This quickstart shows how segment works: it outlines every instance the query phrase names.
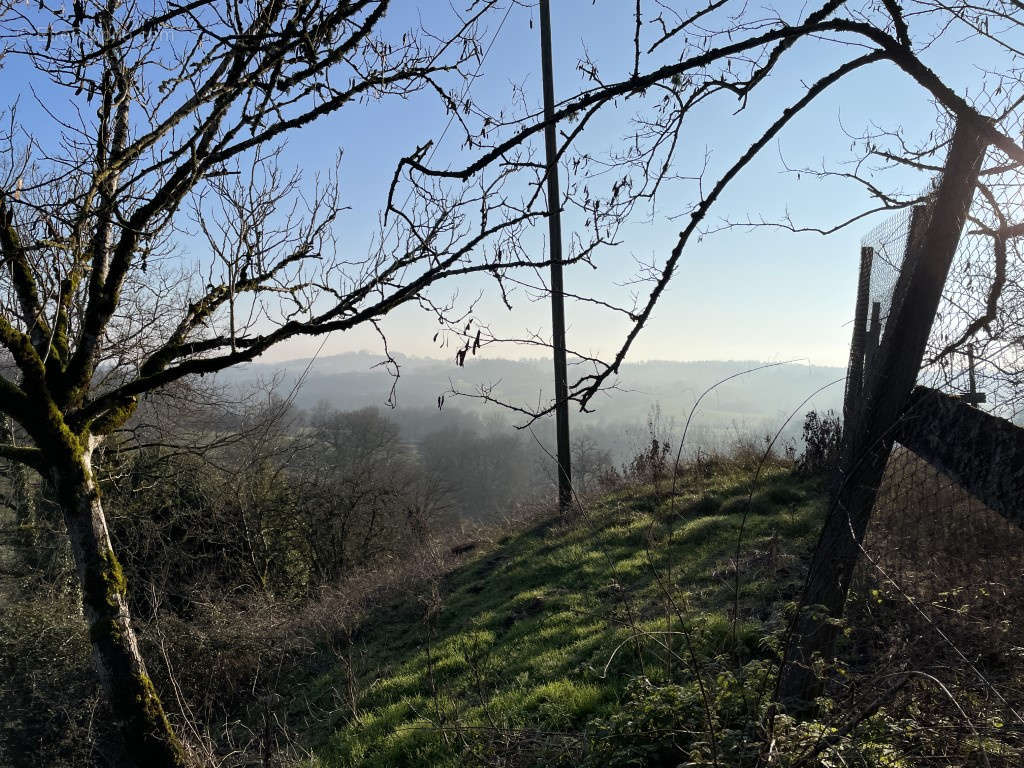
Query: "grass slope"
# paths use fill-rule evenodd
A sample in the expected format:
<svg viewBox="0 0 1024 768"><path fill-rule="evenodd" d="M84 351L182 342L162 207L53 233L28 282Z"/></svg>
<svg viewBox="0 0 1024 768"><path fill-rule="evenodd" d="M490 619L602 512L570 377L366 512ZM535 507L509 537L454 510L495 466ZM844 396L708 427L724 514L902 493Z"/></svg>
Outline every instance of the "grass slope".
<svg viewBox="0 0 1024 768"><path fill-rule="evenodd" d="M796 595L801 575L797 561L813 544L823 512L821 487L778 469L768 469L751 495L750 472L726 472L681 483L675 495L649 487L621 492L590 506L586 519L568 527L551 521L505 538L452 573L424 595L399 600L368 617L354 642L350 671L335 669L317 680L312 697L349 688L351 707L338 715L319 748L316 762L323 766L447 766L496 763L498 754L506 764L575 764L588 749L585 741L613 726L631 686L677 681L687 684L685 696L695 695L692 659L713 678L724 667L713 660L728 658L730 668L774 654L761 640L783 626L782 604ZM738 622L731 621L736 595L736 553L741 528Z"/></svg>

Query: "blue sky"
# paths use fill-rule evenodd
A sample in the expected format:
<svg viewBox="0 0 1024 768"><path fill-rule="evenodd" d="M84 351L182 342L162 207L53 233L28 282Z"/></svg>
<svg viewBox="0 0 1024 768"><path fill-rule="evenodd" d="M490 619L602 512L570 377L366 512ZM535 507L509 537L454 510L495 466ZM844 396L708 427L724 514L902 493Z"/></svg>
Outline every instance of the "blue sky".
<svg viewBox="0 0 1024 768"><path fill-rule="evenodd" d="M824 365L845 365L861 236L881 218L877 216L829 237L765 229L724 231L691 246L651 322L634 348L631 359L804 359ZM782 157L791 165L836 165L850 159L850 142L839 126L857 134L870 121L888 126L903 125L911 136L933 129L935 113L924 93L890 65L881 65L855 74L794 121L781 138L744 172L712 213L711 219L778 218L788 212L798 223L829 225L867 207L863 190L851 184L800 178L782 172ZM431 98L375 104L360 111L347 111L315 126L290 146L290 158L307 167L321 161L340 144L344 147L343 184L351 210L342 226L342 239L357 248L383 202L394 162L417 145L438 134L447 119ZM798 97L799 82L821 76L829 64L853 55L819 43L799 45L741 115L734 115L735 102L724 98L700 116L680 157L700 164L706 151L712 152L712 165L733 161L745 138L762 129L784 104ZM608 80L628 75L631 59L633 3L622 0L552 0L556 94L565 97L579 84L576 63L586 45ZM632 277L636 259L664 258L673 245L681 223L670 220L691 202L665 193L651 221L640 221L624 230L622 246L601 255L598 272L585 267L568 270L567 289L616 297L628 294L614 286ZM475 100L497 106L509 98L511 81L524 85L539 106L541 95L537 10L513 6L472 88ZM572 305L568 309L570 347L607 355L621 336L622 327L607 315ZM431 341L434 329L417 309L399 312L385 324L393 348L416 355L445 355ZM511 316L488 292L479 314L494 326L512 334L524 327L547 332L548 304L518 301ZM929 51L929 63L957 83L980 81L972 46L952 40ZM586 143L598 150L620 140L632 107L627 103L588 134ZM329 340L324 353L377 347L374 334L357 332ZM399 2L390 21L399 28L414 22L416 10L431 7L431 3ZM275 350L270 360L308 355L320 342L304 341ZM890 179L910 191L925 186L923 176ZM459 285L461 296L491 288L483 282ZM530 352L506 347L488 353L514 357ZM490 42L500 17L494 17L484 39ZM434 165L444 165L446 146L435 158ZM446 140L459 140L453 129Z"/></svg>
<svg viewBox="0 0 1024 768"><path fill-rule="evenodd" d="M691 245L653 318L632 351L630 359L802 359L822 365L845 365L861 236L880 219L876 217L828 237L766 229L723 231ZM782 173L782 157L792 166L838 165L850 159L850 141L840 127L858 134L870 121L888 127L902 125L912 138L935 128L935 113L924 93L890 65L879 65L858 72L826 94L795 121L734 183L707 220L758 218L777 219L788 212L799 223L828 226L869 206L863 191L854 185ZM406 100L392 99L346 109L291 136L284 157L311 178L343 148L342 181L344 201L351 207L338 222L338 243L354 258L368 249L397 159L440 133L447 120L435 97L426 93ZM722 97L702 112L685 135L679 158L681 170L699 168L708 152L710 177L731 162L786 104L801 95L801 82L809 82L856 53L809 40L796 46L738 116L734 99ZM556 94L565 97L582 84L575 65L586 47L608 81L627 77L632 65L632 1L622 0L552 0ZM598 271L585 266L567 270L567 290L623 300L638 262L664 259L674 244L682 223L672 219L693 202L693 188L667 187L651 217L639 217L620 233L621 245L598 255ZM509 102L512 82L522 85L537 106L541 99L539 33L535 7L512 6L498 32L503 11L491 17L482 39L493 44L473 85L473 100L495 109ZM483 293L478 315L500 332L520 336L524 328L548 334L548 304L518 299L513 314L502 308L489 281L470 281L440 288L436 296L457 290L463 298ZM614 317L570 303L567 310L569 347L595 354L611 354L625 329ZM960 88L980 83L979 67L986 65L984 48L959 38L955 30L926 53L927 62ZM414 355L449 356L432 342L435 327L420 310L407 307L384 322L392 349ZM428 26L452 24L452 8L438 0L396 0L386 24L400 34L422 18ZM596 152L616 145L628 131L634 105L627 102L598 121L583 141ZM328 339L322 354L380 347L375 332L359 330ZM299 340L275 349L263 359L271 361L307 356L320 346L320 340ZM464 161L457 130L451 130L433 160L435 165ZM48 122L26 91L21 113L45 137ZM895 175L889 182L912 192L926 185L924 176ZM488 348L489 356L517 357L532 354L527 348ZM544 248L545 231L537 229L532 247ZM776 5L797 14L804 4L784 2ZM8 83L17 79L17 64L5 74ZM566 240L575 221L566 221Z"/></svg>

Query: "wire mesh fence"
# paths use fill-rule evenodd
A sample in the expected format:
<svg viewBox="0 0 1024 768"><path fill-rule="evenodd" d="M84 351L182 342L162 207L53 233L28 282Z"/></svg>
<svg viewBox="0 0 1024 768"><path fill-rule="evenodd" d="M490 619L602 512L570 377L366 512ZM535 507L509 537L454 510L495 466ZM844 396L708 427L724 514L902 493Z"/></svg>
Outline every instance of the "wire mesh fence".
<svg viewBox="0 0 1024 768"><path fill-rule="evenodd" d="M875 657L886 657L892 669L919 675L928 682L890 705L912 721L915 745L907 753L913 764L1019 765L1024 756L1024 650L1019 625L1024 616L1024 530L1006 517L1007 507L1024 505L1024 495L1002 504L998 513L936 463L897 443L888 460L854 582L853 621ZM1024 414L1024 170L997 149L989 147L933 324L916 383L957 399L964 408L973 408L1021 427ZM902 210L864 236L865 258L871 259L867 291L877 339L883 337L902 300L901 286L918 265L906 262L917 227L926 226L927 206ZM1017 137L1024 131L1024 112L1009 93L996 89L980 107L984 113L1001 115L1000 128ZM1017 443L972 458L989 473L1019 477L1023 460ZM871 377L872 329L867 330L865 382ZM934 738L929 747L929 734L947 733L951 729L962 729L962 739ZM941 437L958 451L961 436L952 432ZM923 423L914 429L936 429ZM962 746L950 754L953 742Z"/></svg>
<svg viewBox="0 0 1024 768"><path fill-rule="evenodd" d="M964 231L951 266L940 306L935 317L918 383L954 395L968 395L972 390L985 396L983 408L992 414L1016 422L1024 416L1024 299L1024 178L1024 169L995 147L989 148ZM861 245L870 250L869 311L877 313L880 340L885 335L887 322L903 299L901 287L916 267L906 261L915 253L907 247L914 227L927 227L928 205L917 205L899 211L865 235ZM1000 128L1012 136L1024 134L1024 108L1005 90L985 99L979 107L983 113L1001 115Z"/></svg>
<svg viewBox="0 0 1024 768"><path fill-rule="evenodd" d="M862 239L862 247L870 249L870 278L868 291L870 316L880 323L879 329L883 333L894 306L894 302L899 303L896 294L897 285L907 253L908 240L915 211L913 207L901 210L873 229ZM874 308L877 304L877 315Z"/></svg>
<svg viewBox="0 0 1024 768"><path fill-rule="evenodd" d="M1019 422L1024 410L1024 360L1020 353L1024 335L1024 261L1021 257L1024 244L1024 170L999 150L990 148L964 233L951 269L940 311L936 317L920 380L929 386L953 393L971 392L972 386L985 396L984 408L997 416ZM998 109L989 104L990 114L1003 114L1001 125L1008 135L1019 136L1024 128L1024 118L1019 107Z"/></svg>

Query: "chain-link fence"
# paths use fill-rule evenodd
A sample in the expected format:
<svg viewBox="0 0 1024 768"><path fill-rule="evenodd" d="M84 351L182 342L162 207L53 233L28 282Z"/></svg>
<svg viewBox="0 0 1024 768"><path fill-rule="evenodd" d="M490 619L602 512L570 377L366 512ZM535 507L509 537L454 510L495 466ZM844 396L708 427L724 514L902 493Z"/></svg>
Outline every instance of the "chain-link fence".
<svg viewBox="0 0 1024 768"><path fill-rule="evenodd" d="M897 285L907 254L908 240L914 218L924 210L924 206L906 208L893 215L872 230L862 239L862 247L871 251L863 257L870 259L870 279L868 288L870 318L879 323L879 331L883 333L894 306L898 304Z"/></svg>
<svg viewBox="0 0 1024 768"><path fill-rule="evenodd" d="M964 231L951 265L939 309L936 315L918 382L952 395L967 395L974 391L978 396L976 403L995 416L1019 422L1024 412L1024 258L1024 168L993 146L989 148ZM908 245L913 229L927 227L927 204L903 209L869 232L862 240L870 261L869 314L877 312L880 338L884 337L887 321L902 300L901 289L915 266L903 269L910 251ZM998 125L1008 136L1024 135L1024 108L1006 92L998 92L978 107L984 114L1002 115Z"/></svg>
<svg viewBox="0 0 1024 768"><path fill-rule="evenodd" d="M889 660L889 673L918 675L927 682L889 705L904 715L918 747L907 748L913 765L926 758L944 764L1019 765L1024 756L1024 650L1019 624L1024 615L1024 533L1014 515L1024 504L1024 494L1014 494L1024 466L1018 433L1024 414L1024 169L990 146L933 322L916 384L944 394L945 413L960 411L964 420L937 423L928 409L898 436L879 490L853 588L852 619L863 641ZM865 396L870 396L871 359L904 297L901 292L916 267L910 243L927 224L930 208L921 205L898 212L863 239L868 309L864 348L864 383ZM981 111L1001 115L1001 128L1010 136L1022 135L1024 111L1004 93L996 93ZM952 423L973 425L971 437L948 428ZM961 740L947 738L951 728L962 731ZM950 742L963 745L957 754L948 753Z"/></svg>

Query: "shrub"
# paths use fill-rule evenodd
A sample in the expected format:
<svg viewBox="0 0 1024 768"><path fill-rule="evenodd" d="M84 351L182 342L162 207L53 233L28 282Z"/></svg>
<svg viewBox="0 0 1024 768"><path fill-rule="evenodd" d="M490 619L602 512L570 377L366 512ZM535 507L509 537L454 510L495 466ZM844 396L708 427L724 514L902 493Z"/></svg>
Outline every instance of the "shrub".
<svg viewBox="0 0 1024 768"><path fill-rule="evenodd" d="M702 448L698 447L693 461L691 464L692 471L699 477L706 480L712 478L718 473L723 471L727 463L725 459L716 451L709 451Z"/></svg>
<svg viewBox="0 0 1024 768"><path fill-rule="evenodd" d="M39 594L35 599L15 599L8 603L0 596L0 689L0 766L7 768L32 768L43 765L55 768L104 768L123 764L118 735L110 726L110 720L90 663L90 650L85 628L72 599Z"/></svg>
<svg viewBox="0 0 1024 768"><path fill-rule="evenodd" d="M768 434L759 436L749 434L738 434L733 441L729 449L729 457L733 466L737 468L749 471L763 465L774 465L779 461L772 447L772 436Z"/></svg>
<svg viewBox="0 0 1024 768"><path fill-rule="evenodd" d="M631 681L627 688L625 700L620 709L607 717L595 720L590 724L595 732L592 740L593 748L587 756L584 765L594 768L615 768L629 766L675 766L686 763L695 738L700 736L705 717L697 687L673 684L657 686L645 679Z"/></svg>
<svg viewBox="0 0 1024 768"><path fill-rule="evenodd" d="M803 429L804 452L796 462L796 472L803 476L811 476L829 474L838 467L842 437L842 426L839 417L830 410L821 416L814 410L806 414Z"/></svg>
<svg viewBox="0 0 1024 768"><path fill-rule="evenodd" d="M664 423L659 405L655 405L648 414L647 423L648 440L645 447L641 447L636 455L622 467L622 477L628 484L656 484L678 471L672 449L671 441L666 434L672 431L671 424Z"/></svg>
<svg viewBox="0 0 1024 768"><path fill-rule="evenodd" d="M656 483L667 477L670 463L669 453L671 449L669 442L660 440L652 436L649 446L633 457L628 466L624 467L623 475L631 480L642 483Z"/></svg>

